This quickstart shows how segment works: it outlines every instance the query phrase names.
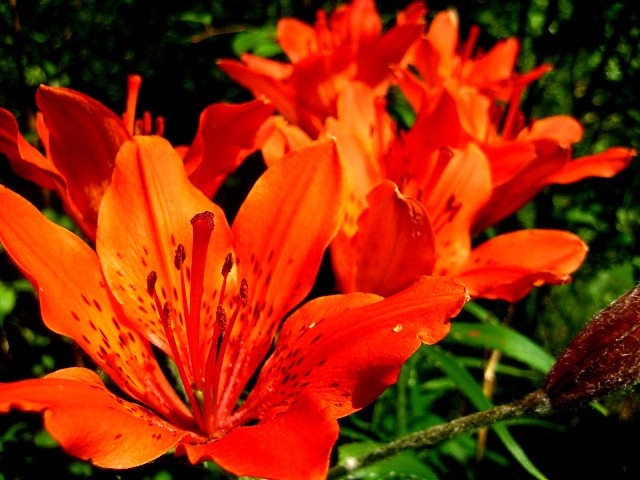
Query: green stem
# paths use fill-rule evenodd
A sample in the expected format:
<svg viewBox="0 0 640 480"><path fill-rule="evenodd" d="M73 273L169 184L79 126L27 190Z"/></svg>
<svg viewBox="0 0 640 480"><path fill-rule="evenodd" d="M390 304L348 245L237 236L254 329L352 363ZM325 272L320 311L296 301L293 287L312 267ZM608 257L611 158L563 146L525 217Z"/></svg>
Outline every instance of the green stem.
<svg viewBox="0 0 640 480"><path fill-rule="evenodd" d="M491 409L455 419L448 423L435 426L400 438L384 446L378 448L360 457L348 459L345 463L331 468L328 473L328 479L334 479L353 472L373 463L392 456L404 450L422 448L436 444L462 434L474 432L481 428L490 426L498 422L515 419L527 415L534 414L538 416L543 416L551 413L552 409L550 401L546 393L541 390L537 390L518 400L508 404L498 406Z"/></svg>

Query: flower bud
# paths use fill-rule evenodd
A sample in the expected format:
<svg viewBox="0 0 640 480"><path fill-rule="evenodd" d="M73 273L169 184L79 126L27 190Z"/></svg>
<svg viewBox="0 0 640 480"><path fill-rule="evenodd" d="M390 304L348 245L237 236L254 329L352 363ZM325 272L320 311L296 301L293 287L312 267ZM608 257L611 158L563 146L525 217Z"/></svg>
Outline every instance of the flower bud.
<svg viewBox="0 0 640 480"><path fill-rule="evenodd" d="M637 286L616 300L595 316L568 346L546 377L543 388L555 407L571 404L587 402L634 384L640 380L640 286Z"/></svg>

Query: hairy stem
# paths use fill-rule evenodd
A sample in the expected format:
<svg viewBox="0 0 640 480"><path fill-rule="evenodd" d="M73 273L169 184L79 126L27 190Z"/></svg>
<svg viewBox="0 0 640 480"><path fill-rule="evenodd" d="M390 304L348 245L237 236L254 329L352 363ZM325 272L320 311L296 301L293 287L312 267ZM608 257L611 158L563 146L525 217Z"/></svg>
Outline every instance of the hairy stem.
<svg viewBox="0 0 640 480"><path fill-rule="evenodd" d="M360 457L348 459L345 463L331 468L328 473L328 479L335 479L383 459L390 457L404 450L422 448L436 444L462 434L474 432L481 428L490 426L498 422L515 419L527 415L543 416L551 413L552 407L548 396L541 390L537 390L518 400L508 404L498 406L491 409L455 419L448 423L439 425L408 435L376 449Z"/></svg>

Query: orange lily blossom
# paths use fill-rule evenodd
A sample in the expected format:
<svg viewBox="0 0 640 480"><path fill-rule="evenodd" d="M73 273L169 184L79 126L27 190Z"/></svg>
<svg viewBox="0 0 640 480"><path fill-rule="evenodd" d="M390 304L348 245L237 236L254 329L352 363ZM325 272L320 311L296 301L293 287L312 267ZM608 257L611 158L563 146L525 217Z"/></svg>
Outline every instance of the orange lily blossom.
<svg viewBox="0 0 640 480"><path fill-rule="evenodd" d="M44 426L68 453L107 468L127 468L146 463L172 449L194 463L209 460L238 475L288 479L324 478L338 433L337 419L367 405L396 380L401 364L423 343L436 343L449 331L449 318L457 314L467 298L466 289L454 279L423 277L396 295L384 299L374 294L356 293L315 298L284 319L310 292L324 251L339 227L345 195L340 164L333 140L318 141L292 154L267 170L255 184L229 228L222 211L188 181L181 158L166 140L156 136L139 136L125 142L117 153L112 179L103 196L99 213L95 251L72 233L50 222L22 197L0 186L0 240L15 263L37 287L44 322L54 332L71 337L110 379L106 386L96 373L84 368L64 368L42 378L0 384L0 411L15 409L44 413ZM178 395L163 373L152 345L177 368L185 396Z"/></svg>
<svg viewBox="0 0 640 480"><path fill-rule="evenodd" d="M34 182L43 188L56 190L61 197L66 210L88 238L94 240L99 206L103 195L110 182L116 155L121 145L136 135L154 133L162 135L165 121L159 116L154 125L150 114L146 111L142 119L136 120L136 105L142 78L137 75L130 75L126 111L121 118L97 101L77 91L59 87L40 86L35 97L40 110L36 123L37 131L46 156L28 143L20 133L15 117L8 110L0 109L0 152L5 153L17 174ZM216 103L204 109L201 115L198 131L191 146L176 146L183 157L190 180L208 196L212 197L228 174L232 173L246 156L258 148L262 140L261 125L273 112L273 106L261 100L236 105Z"/></svg>
<svg viewBox="0 0 640 480"><path fill-rule="evenodd" d="M356 80L365 83L382 95L387 91L391 77L390 65L400 65L412 44L424 31L426 7L422 1L415 1L398 14L395 26L383 33L381 20L373 0L355 0L336 8L328 18L324 10L318 10L315 25L311 26L293 18L280 19L277 26L278 41L291 63L280 62L245 53L239 61L225 59L218 62L219 67L236 81L253 92L256 98L263 94L272 102L283 116L315 138L322 128L325 119L336 114L336 99L346 82Z"/></svg>
<svg viewBox="0 0 640 480"><path fill-rule="evenodd" d="M455 128L456 107L454 102L438 102L423 110L410 131L399 133L388 114L383 100L364 84L353 82L345 87L338 101L338 118L328 118L323 136L334 138L345 164L345 176L349 192L342 226L330 248L334 270L341 292L364 291L387 295L406 287L422 275L454 276L464 282L472 297L493 298L515 301L521 298L535 285L566 282L584 259L588 247L575 235L565 231L538 229L513 232L497 236L478 245L473 245L471 231L475 216L491 201L491 169L485 153L472 142L460 145L459 130ZM268 165L277 164L277 154L290 148L287 138L293 146L304 145L304 139L294 127L277 124L271 139L264 144L263 151Z"/></svg>
<svg viewBox="0 0 640 480"><path fill-rule="evenodd" d="M472 233L479 233L518 210L548 185L573 183L590 176L612 177L628 166L636 151L630 148L614 147L593 155L572 159L572 145L580 141L583 135L583 128L577 120L569 116L559 115L532 121L528 126L519 107L520 98L529 84L551 69L550 65L543 65L525 74L513 73L520 45L516 38L509 38L498 43L486 53L472 56L479 30L474 26L467 41L459 46L458 17L453 9L436 14L427 32L416 44L407 61L419 75L406 68L395 69L399 85L416 112L422 111L425 104L454 101L457 113L451 115L448 127L455 132L460 142L472 141L478 144L487 156L491 171L492 186L491 199L474 217Z"/></svg>

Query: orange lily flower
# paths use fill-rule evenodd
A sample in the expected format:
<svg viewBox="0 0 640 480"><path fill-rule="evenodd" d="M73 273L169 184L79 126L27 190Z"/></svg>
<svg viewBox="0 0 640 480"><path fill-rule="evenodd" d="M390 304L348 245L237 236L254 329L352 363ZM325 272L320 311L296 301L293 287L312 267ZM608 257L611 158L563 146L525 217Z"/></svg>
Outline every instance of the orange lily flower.
<svg viewBox="0 0 640 480"><path fill-rule="evenodd" d="M386 300L376 295L359 293L322 297L306 303L283 322L283 318L307 296L313 284L324 251L339 227L344 199L342 172L333 140L316 142L272 166L255 184L230 228L222 211L188 181L180 155L162 137L140 135L124 143L117 154L112 180L103 195L98 221L95 251L72 233L50 222L23 198L0 186L0 240L17 265L38 289L44 323L55 332L72 338L111 380L106 386L97 374L85 368L66 368L43 378L0 384L0 412L13 408L44 413L45 427L68 453L107 468L127 468L146 463L172 449L193 463L209 460L238 475L287 479L324 478L338 433L337 419L367 405L396 380L401 365L421 344L438 342L449 330L449 318L457 314L467 297L465 288L454 279L424 278ZM177 368L185 397L177 393L163 373L152 345ZM111 393L107 385L116 385L124 395Z"/></svg>
<svg viewBox="0 0 640 480"><path fill-rule="evenodd" d="M126 111L121 118L97 101L79 92L64 88L43 86L38 89L36 99L40 112L37 117L36 128L46 156L29 144L20 133L15 118L9 111L0 108L0 151L6 154L16 173L38 184L43 188L56 190L61 197L65 208L88 238L94 240L100 203L111 178L116 155L122 145L136 135L155 133L162 135L164 128L163 119L159 116L153 126L151 117L147 112L140 121L135 119L137 98L142 78L133 74L129 79L129 92ZM273 106L258 100L239 105L217 103L205 108L201 115L199 129L191 147L176 147L183 156L191 181L209 197L213 196L222 182L248 155L259 147L261 140L260 126L273 112Z"/></svg>
<svg viewBox="0 0 640 480"><path fill-rule="evenodd" d="M364 84L353 82L345 87L338 101L338 118L328 118L322 136L334 138L344 162L348 194L343 223L331 246L332 262L340 290L345 292L364 291L387 296L405 288L422 275L450 276L463 280L472 297L497 298L513 301L520 299L535 285L567 282L585 258L587 247L578 237L568 232L556 230L530 230L501 235L478 245L472 244L472 231L475 218L491 201L492 181L490 163L485 153L473 142L461 142L465 132L457 126L456 102L448 95L421 111L412 129L398 136L396 126L387 113L383 100ZM263 150L268 164L277 165L276 154L311 141L292 126L283 126L280 121Z"/></svg>
<svg viewBox="0 0 640 480"><path fill-rule="evenodd" d="M442 102L442 96L447 96L455 102L457 112L451 116L449 128L457 134L459 147L470 140L479 145L489 159L492 181L491 200L477 213L473 223L472 232L479 233L515 212L547 186L556 183L572 183L588 177L612 177L627 167L636 152L629 148L614 147L600 153L572 160L572 145L580 141L583 134L582 126L572 117L559 115L533 121L526 127L524 116L518 107L522 95L529 84L551 69L550 65L543 65L526 74L513 73L520 45L516 37L502 40L486 53L472 56L479 30L474 26L467 41L460 46L458 16L454 10L446 10L435 16L426 34L417 42L408 61L420 75L415 75L408 69L396 69L396 76L400 87L415 110L421 112L424 104Z"/></svg>
<svg viewBox="0 0 640 480"><path fill-rule="evenodd" d="M382 95L386 92L391 78L390 66L401 64L410 47L424 31L425 4L421 1L414 2L398 14L396 25L382 34L382 23L373 0L354 0L349 4L341 5L332 12L328 19L325 10L318 10L315 25L311 26L293 18L280 19L277 26L278 41L291 63L284 63L243 53L240 62L233 60L220 60L217 65L233 79L253 92L256 98L263 95L273 102L280 113L290 122L297 125L314 138L318 135L326 118L336 115L336 101L346 82L354 80L365 83Z"/></svg>

